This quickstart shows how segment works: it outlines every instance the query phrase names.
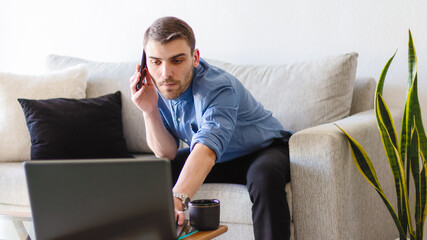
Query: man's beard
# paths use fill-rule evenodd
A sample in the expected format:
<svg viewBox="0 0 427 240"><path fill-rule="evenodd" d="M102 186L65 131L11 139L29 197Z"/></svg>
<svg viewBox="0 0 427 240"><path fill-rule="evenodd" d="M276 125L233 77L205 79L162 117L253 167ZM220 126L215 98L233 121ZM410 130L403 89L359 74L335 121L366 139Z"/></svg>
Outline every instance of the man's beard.
<svg viewBox="0 0 427 240"><path fill-rule="evenodd" d="M177 89L163 89L158 87L159 90L163 98L170 100L178 98L183 92L184 92L180 81L178 81L168 78L170 79L166 79L160 82L158 86L162 86L164 84L176 84L180 87Z"/></svg>
<svg viewBox="0 0 427 240"><path fill-rule="evenodd" d="M168 100L172 100L177 98L183 94L188 88L191 83L191 80L193 75L193 73L192 69L186 77L186 81L181 81L170 78L165 79L158 82L157 80L152 77L156 86L163 98L167 99ZM161 86L165 84L176 84L180 87L177 89L162 89ZM187 85L184 86L181 84L185 82Z"/></svg>

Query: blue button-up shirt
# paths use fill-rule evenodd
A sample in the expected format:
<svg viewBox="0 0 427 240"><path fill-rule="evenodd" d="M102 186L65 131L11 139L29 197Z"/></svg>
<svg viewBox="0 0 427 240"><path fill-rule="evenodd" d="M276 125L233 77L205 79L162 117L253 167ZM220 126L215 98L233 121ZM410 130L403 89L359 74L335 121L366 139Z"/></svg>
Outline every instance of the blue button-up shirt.
<svg viewBox="0 0 427 240"><path fill-rule="evenodd" d="M271 112L264 109L263 105L257 101L238 79L221 69L210 65L201 58L199 66L193 70L193 78L189 88L180 96L173 100L164 99L160 94L158 103L163 122L168 130L178 142L179 139L187 143L192 150L196 143L201 143L207 146L216 153L217 162L224 162L248 154L266 147L278 138L290 139L291 133L284 130L278 120L273 117Z"/></svg>

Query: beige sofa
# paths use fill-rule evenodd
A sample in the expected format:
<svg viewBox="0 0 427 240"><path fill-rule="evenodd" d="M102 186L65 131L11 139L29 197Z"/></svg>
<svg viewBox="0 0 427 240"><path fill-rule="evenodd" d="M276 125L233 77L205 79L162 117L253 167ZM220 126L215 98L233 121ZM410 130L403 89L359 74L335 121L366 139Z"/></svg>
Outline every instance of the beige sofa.
<svg viewBox="0 0 427 240"><path fill-rule="evenodd" d="M373 106L375 80L371 78L356 78L357 54L351 53L298 63L283 65L238 65L207 59L211 64L222 68L239 78L252 93L286 128L295 132L290 141L291 183L287 185L286 190L292 216L292 239L394 239L397 235L392 220L378 195L358 172L351 157L348 144L342 133L331 123L336 123L348 132L362 144L370 155L386 193L393 196L393 185L390 176L376 124ZM145 133L142 113L131 103L128 79L133 73L138 62L104 63L64 56L50 55L45 62L50 72L47 76L59 78L72 78L71 83L81 82L75 89L81 89L68 96L64 93L70 90L70 85L58 96L49 96L50 91L20 96L26 98L78 97L95 97L120 90L122 94L122 109L123 129L129 151L138 156L146 156L151 154L145 140ZM229 231L218 239L253 239L253 229L251 217L251 203L245 186L234 184L204 184L194 198L218 198L221 202L221 222L229 227ZM15 141L19 143L26 142L16 154L0 155L0 211L30 211L22 162L29 159L29 135L27 130L26 135ZM7 83L12 78L16 78L24 82L35 81L29 76L0 73L0 85ZM398 125L400 121L400 109L391 109ZM9 146L0 149L0 151L12 151L14 146ZM0 99L0 107L11 99ZM21 117L15 121L23 121L25 127L25 119ZM35 80L39 81L45 76L39 76ZM0 122L3 126L8 121Z"/></svg>

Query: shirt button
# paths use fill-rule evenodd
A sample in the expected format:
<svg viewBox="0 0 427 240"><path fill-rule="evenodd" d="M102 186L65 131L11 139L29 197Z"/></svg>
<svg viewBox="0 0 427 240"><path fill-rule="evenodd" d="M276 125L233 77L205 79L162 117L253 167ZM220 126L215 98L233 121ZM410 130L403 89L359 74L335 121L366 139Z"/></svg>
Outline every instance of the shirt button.
<svg viewBox="0 0 427 240"><path fill-rule="evenodd" d="M188 142L188 139L184 139L185 142Z"/></svg>
<svg viewBox="0 0 427 240"><path fill-rule="evenodd" d="M181 119L181 118L177 118L177 119L180 123Z"/></svg>

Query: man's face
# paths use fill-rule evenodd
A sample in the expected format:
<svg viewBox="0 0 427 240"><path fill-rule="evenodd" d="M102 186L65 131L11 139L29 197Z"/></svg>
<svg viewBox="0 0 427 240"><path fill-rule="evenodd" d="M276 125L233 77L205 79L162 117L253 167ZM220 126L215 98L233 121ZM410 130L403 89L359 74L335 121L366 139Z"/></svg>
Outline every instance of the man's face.
<svg viewBox="0 0 427 240"><path fill-rule="evenodd" d="M165 44L161 44L160 42L149 39L145 48L147 55L147 66L151 76L162 96L166 99L175 99L177 98L188 89L192 79L193 68L199 66L199 53L196 48L191 55L191 51L190 47L184 39L177 39Z"/></svg>

